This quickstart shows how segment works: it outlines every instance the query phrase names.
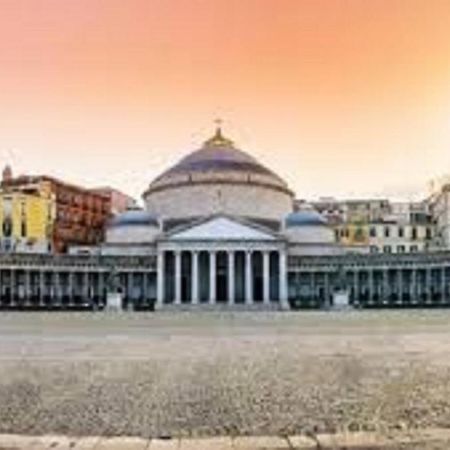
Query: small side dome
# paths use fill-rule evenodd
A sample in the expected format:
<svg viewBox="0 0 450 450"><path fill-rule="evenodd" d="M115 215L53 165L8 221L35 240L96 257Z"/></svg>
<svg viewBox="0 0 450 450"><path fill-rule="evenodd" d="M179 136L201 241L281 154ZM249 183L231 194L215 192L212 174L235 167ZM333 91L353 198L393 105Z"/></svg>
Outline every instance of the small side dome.
<svg viewBox="0 0 450 450"><path fill-rule="evenodd" d="M287 215L285 219L285 226L286 228L306 226L327 226L328 222L321 214L314 210L300 210L302 211L293 212Z"/></svg>
<svg viewBox="0 0 450 450"><path fill-rule="evenodd" d="M146 211L138 209L130 209L114 217L109 221L108 226L109 228L113 228L125 226L146 226L159 227L159 222L157 216Z"/></svg>

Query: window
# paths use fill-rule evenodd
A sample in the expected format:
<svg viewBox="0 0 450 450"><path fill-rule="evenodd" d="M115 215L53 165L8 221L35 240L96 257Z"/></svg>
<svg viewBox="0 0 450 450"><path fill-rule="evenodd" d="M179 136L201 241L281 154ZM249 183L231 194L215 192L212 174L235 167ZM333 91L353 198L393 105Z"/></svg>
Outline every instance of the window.
<svg viewBox="0 0 450 450"><path fill-rule="evenodd" d="M411 239L413 240L417 240L418 235L417 230L416 226L415 228L414 226L411 231Z"/></svg>
<svg viewBox="0 0 450 450"><path fill-rule="evenodd" d="M355 229L354 236L354 240L357 242L364 242L365 240L365 234L363 229L359 227Z"/></svg>
<svg viewBox="0 0 450 450"><path fill-rule="evenodd" d="M401 245L397 246L397 253L405 253L405 247L404 245Z"/></svg>
<svg viewBox="0 0 450 450"><path fill-rule="evenodd" d="M384 236L388 238L389 236L390 238L390 229L389 227L385 227L384 230Z"/></svg>
<svg viewBox="0 0 450 450"><path fill-rule="evenodd" d="M370 246L370 253L378 253L378 247L376 246Z"/></svg>
<svg viewBox="0 0 450 450"><path fill-rule="evenodd" d="M3 226L2 224L3 229L3 233L4 237L11 237L12 235L12 220L10 217L6 217L3 222Z"/></svg>
<svg viewBox="0 0 450 450"><path fill-rule="evenodd" d="M403 238L404 236L404 229L403 227L399 227L398 230L398 236L399 238Z"/></svg>
<svg viewBox="0 0 450 450"><path fill-rule="evenodd" d="M376 238L375 237L377 236L376 227L371 227L370 230L370 237Z"/></svg>
<svg viewBox="0 0 450 450"><path fill-rule="evenodd" d="M431 228L427 227L426 230L426 239L428 240L432 238L432 233Z"/></svg>
<svg viewBox="0 0 450 450"><path fill-rule="evenodd" d="M26 221L24 220L22 220L21 225L21 237L25 238L27 235L27 230Z"/></svg>
<svg viewBox="0 0 450 450"><path fill-rule="evenodd" d="M386 245L384 246L383 247L383 252L386 253L391 253L392 249L390 245Z"/></svg>
<svg viewBox="0 0 450 450"><path fill-rule="evenodd" d="M418 251L418 246L416 245L412 245L410 248L410 252L413 253L417 253Z"/></svg>

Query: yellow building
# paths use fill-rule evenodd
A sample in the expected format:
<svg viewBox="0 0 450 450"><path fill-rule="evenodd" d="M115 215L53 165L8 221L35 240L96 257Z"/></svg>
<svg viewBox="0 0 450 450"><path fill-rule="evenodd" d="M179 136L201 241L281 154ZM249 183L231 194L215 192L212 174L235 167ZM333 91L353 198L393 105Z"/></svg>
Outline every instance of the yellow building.
<svg viewBox="0 0 450 450"><path fill-rule="evenodd" d="M369 244L369 227L367 223L347 223L341 224L335 226L337 241L343 245L352 246L363 246Z"/></svg>
<svg viewBox="0 0 450 450"><path fill-rule="evenodd" d="M51 195L45 192L36 192L8 191L3 189L0 193L0 234L1 250L4 252L23 252L44 253L51 250L52 234L52 228L55 218L55 203Z"/></svg>

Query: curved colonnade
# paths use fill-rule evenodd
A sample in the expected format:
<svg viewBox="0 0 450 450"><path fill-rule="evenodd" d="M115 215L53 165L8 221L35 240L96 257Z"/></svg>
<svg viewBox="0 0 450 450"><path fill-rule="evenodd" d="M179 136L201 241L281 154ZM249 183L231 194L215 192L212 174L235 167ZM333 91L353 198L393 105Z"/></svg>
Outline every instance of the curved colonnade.
<svg viewBox="0 0 450 450"><path fill-rule="evenodd" d="M156 255L141 257L98 257L66 256L62 257L21 255L0 256L0 308L5 309L102 309L113 278L123 296L123 308L139 310L208 306L236 308L248 306L254 309L265 309L269 306L282 306L283 279L286 279L286 295L292 308L326 308L332 305L334 293L344 290L350 294L350 303L359 307L450 307L450 252L409 255L381 255L361 256L351 255L319 257L288 257L285 272L283 265L284 258L275 252L257 252L253 254L236 251L232 256L228 253L183 252L176 256L166 252L162 259ZM162 302L158 302L158 289L163 290ZM210 269L209 261L215 261L215 270ZM236 277L229 277L228 273L234 273ZM251 264L244 266L245 260Z"/></svg>

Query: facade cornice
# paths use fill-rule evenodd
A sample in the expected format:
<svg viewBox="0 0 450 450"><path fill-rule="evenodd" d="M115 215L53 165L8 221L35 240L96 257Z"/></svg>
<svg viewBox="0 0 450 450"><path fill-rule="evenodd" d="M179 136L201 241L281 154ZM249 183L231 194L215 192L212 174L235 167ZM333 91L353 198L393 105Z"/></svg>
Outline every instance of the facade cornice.
<svg viewBox="0 0 450 450"><path fill-rule="evenodd" d="M174 189L177 189L189 186L204 185L223 185L256 186L271 190L279 191L288 195L294 199L295 197L294 192L288 188L279 185L253 180L253 179L245 181L241 180L209 179L204 180L198 180L176 181L178 182L164 184L157 186L150 187L143 193L142 198L145 200L147 196L153 193Z"/></svg>

